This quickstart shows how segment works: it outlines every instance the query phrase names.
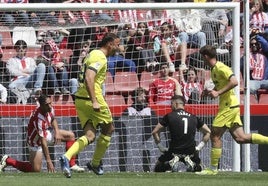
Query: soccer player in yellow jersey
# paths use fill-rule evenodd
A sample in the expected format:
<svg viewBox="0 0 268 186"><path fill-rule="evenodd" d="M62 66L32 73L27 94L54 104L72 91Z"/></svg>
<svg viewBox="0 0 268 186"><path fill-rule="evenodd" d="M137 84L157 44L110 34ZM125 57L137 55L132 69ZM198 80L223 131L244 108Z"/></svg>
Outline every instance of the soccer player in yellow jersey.
<svg viewBox="0 0 268 186"><path fill-rule="evenodd" d="M94 154L93 153L92 161L87 164L87 167L92 170L95 174L99 175L103 175L103 169L101 160L110 144L111 136L114 130L112 116L108 106L103 96L102 91L102 85L106 77L107 65L107 56L114 55L114 53L117 49L119 45L115 42L118 37L114 34L110 33L107 33L99 44L100 48L95 50L91 51L85 59L79 77L79 88L75 96L75 106L80 120L81 126L85 134L76 140L76 141L66 153L60 157L61 167L64 174L67 178L71 178L71 172L69 166L69 161L71 157L77 154L94 141L96 136L97 128L100 127L101 133L98 137Z"/></svg>
<svg viewBox="0 0 268 186"><path fill-rule="evenodd" d="M217 169L219 160L221 156L222 152L222 142L221 138L226 130L229 130L233 138L237 143L242 144L248 143L259 144L268 144L268 137L255 133L245 134L243 129L243 125L240 118L240 110L239 103L234 91L234 87L238 86L238 81L230 68L226 65L221 62L216 60L216 48L212 46L206 45L200 49L200 53L206 65L208 65L211 69L211 77L215 86L213 90L205 92L207 95L213 98L219 97L219 110L213 122L211 132L212 130L211 137L212 146L211 153L211 163L210 168L204 170L200 172L196 172L196 174L207 175L215 175L218 173Z"/></svg>

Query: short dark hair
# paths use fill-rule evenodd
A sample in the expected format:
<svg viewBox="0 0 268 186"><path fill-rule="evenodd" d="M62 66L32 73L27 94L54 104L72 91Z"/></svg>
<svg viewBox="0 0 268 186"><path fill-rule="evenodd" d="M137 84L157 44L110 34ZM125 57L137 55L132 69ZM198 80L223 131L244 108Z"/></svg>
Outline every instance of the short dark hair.
<svg viewBox="0 0 268 186"><path fill-rule="evenodd" d="M216 47L210 45L206 45L202 47L199 52L200 52L201 55L206 55L211 58L216 58L217 52L216 51Z"/></svg>
<svg viewBox="0 0 268 186"><path fill-rule="evenodd" d="M186 102L184 97L180 95L174 95L171 99L171 101L179 100L182 101L183 105L185 105L185 101Z"/></svg>
<svg viewBox="0 0 268 186"><path fill-rule="evenodd" d="M27 43L23 40L17 40L14 46L15 49L20 47L21 45L23 48L27 48Z"/></svg>
<svg viewBox="0 0 268 186"><path fill-rule="evenodd" d="M40 105L42 105L46 103L46 98L47 100L48 96L44 94L42 94L38 97L38 101Z"/></svg>
<svg viewBox="0 0 268 186"><path fill-rule="evenodd" d="M112 33L106 33L101 41L100 40L99 47L104 47L104 46L108 44L106 43L112 42L116 39L119 38L116 34Z"/></svg>

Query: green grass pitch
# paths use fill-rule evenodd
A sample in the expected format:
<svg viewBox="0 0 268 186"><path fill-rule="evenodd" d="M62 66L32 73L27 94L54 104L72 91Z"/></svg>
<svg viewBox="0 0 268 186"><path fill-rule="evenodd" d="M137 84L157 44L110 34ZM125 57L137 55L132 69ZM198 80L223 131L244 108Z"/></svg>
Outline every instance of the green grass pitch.
<svg viewBox="0 0 268 186"><path fill-rule="evenodd" d="M268 172L252 172L248 173L226 172L221 172L217 175L211 176L206 176L196 175L193 173L136 173L132 172L130 173L126 172L118 173L106 173L102 176L98 176L92 173L74 173L71 178L65 178L62 173L16 173L4 172L0 174L0 185L3 186L69 186L73 185L78 186L171 186L175 185L184 186L242 186L263 186L268 185Z"/></svg>

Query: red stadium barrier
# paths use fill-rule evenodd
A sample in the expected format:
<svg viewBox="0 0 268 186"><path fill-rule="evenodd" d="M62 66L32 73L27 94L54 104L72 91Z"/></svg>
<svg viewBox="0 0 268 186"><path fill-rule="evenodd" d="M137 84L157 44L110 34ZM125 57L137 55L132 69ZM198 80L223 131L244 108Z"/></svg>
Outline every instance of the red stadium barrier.
<svg viewBox="0 0 268 186"><path fill-rule="evenodd" d="M31 113L31 111L37 106L35 105L23 105L11 104L8 104L4 105L0 105L0 117L28 117ZM190 112L196 115L202 115L207 116L216 114L218 109L218 105L204 104L188 104L190 105L186 105L185 109ZM75 108L73 104L68 104L62 105L54 105L55 113L58 116L76 116L77 114ZM268 115L268 105L266 104L258 104L254 105L250 105L250 111L251 115ZM171 110L169 106L163 105L152 105L151 108L155 111L157 115L162 116L164 115ZM114 117L116 117L121 116L122 112L129 106L125 105L123 106L111 106L110 109ZM243 115L244 107L244 105L241 105L241 115Z"/></svg>

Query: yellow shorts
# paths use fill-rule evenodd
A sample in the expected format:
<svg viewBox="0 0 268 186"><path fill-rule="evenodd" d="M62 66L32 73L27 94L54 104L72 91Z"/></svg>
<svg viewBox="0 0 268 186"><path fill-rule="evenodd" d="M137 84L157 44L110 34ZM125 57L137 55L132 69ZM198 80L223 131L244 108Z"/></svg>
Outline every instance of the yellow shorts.
<svg viewBox="0 0 268 186"><path fill-rule="evenodd" d="M234 125L238 125L242 126L243 125L241 121L240 114L240 107L236 107L234 108L225 108L219 111L215 118L213 122L213 127L224 127L224 126L228 128L232 128Z"/></svg>
<svg viewBox="0 0 268 186"><path fill-rule="evenodd" d="M97 96L98 103L100 104L100 111L98 112L94 111L93 109L91 100L84 99L78 98L75 99L75 106L77 111L78 117L79 117L82 129L84 128L85 124L89 121L90 121L96 129L99 124L108 124L112 123L113 119L109 108L103 96Z"/></svg>

